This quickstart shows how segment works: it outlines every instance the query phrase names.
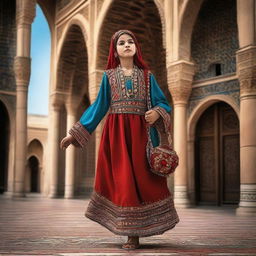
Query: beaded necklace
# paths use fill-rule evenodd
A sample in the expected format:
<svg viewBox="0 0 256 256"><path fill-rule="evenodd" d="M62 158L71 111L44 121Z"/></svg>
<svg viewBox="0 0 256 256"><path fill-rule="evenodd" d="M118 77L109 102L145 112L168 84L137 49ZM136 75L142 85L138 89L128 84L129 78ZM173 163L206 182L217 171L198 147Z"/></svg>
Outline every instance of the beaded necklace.
<svg viewBox="0 0 256 256"><path fill-rule="evenodd" d="M138 69L135 65L133 68L132 75L130 76L125 76L123 71L120 65L117 68L118 74L120 78L122 94L124 98L134 98L135 96L138 92Z"/></svg>

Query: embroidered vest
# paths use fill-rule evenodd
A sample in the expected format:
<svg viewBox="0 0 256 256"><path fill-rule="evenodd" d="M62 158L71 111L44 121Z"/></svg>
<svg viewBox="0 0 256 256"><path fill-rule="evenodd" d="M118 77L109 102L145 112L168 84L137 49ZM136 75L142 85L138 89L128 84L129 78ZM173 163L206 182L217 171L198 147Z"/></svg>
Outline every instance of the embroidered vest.
<svg viewBox="0 0 256 256"><path fill-rule="evenodd" d="M144 115L147 110L146 97L146 90L144 78L144 72L138 68L139 67L134 66L133 73L131 77L125 77L122 70L120 66L116 67L118 68L106 70L106 74L107 74L111 89L111 96L110 113L130 113L135 114Z"/></svg>

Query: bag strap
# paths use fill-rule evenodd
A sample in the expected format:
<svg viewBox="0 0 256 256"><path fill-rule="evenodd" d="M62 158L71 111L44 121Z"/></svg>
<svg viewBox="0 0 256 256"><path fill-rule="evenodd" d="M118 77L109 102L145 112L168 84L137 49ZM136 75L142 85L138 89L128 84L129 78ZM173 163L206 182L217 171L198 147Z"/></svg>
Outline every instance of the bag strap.
<svg viewBox="0 0 256 256"><path fill-rule="evenodd" d="M165 110L160 107L156 107L154 111L157 111L161 118L158 119L155 124L155 127L158 133L159 137L159 146L167 145L171 145L172 144L172 140L170 130L170 125L171 121L170 116ZM145 85L146 91L146 96L147 106L148 110L152 109L151 99L150 90L150 73L148 70L144 70ZM150 134L150 128L151 127L147 126L148 134L148 138L150 146L153 147Z"/></svg>

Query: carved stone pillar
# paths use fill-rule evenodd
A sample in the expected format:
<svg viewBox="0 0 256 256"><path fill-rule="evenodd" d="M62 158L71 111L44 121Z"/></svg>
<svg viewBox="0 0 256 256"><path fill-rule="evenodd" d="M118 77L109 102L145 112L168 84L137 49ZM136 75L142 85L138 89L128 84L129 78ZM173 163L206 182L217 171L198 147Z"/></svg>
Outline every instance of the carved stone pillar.
<svg viewBox="0 0 256 256"><path fill-rule="evenodd" d="M27 138L27 94L30 77L30 69L31 65L30 52L31 23L32 23L35 15L35 0L16 0L16 12L17 34L17 52L14 63L14 67L16 82L16 90L17 94L16 99L16 134L15 157L15 167L14 190L13 197L20 197L24 196L24 182L26 166Z"/></svg>
<svg viewBox="0 0 256 256"><path fill-rule="evenodd" d="M241 171L240 200L239 207L237 210L237 214L242 215L252 215L256 216L256 134L255 130L256 124L256 57L256 46L250 46L237 51L237 71L240 84L240 165Z"/></svg>
<svg viewBox="0 0 256 256"><path fill-rule="evenodd" d="M174 180L175 184L174 191L174 197L176 205L185 207L189 205L188 197L187 192L187 154L187 107L188 99L190 95L192 88L192 84L194 72L194 64L183 60L172 63L168 68L168 83L169 89L173 99L174 105L174 137L173 135L174 148L179 156L179 165L175 171Z"/></svg>
<svg viewBox="0 0 256 256"><path fill-rule="evenodd" d="M50 111L50 117L49 138L49 167L50 181L49 198L53 198L57 197L58 191L58 177L59 161L60 139L60 115L61 103L56 100L52 100L55 101L51 104Z"/></svg>

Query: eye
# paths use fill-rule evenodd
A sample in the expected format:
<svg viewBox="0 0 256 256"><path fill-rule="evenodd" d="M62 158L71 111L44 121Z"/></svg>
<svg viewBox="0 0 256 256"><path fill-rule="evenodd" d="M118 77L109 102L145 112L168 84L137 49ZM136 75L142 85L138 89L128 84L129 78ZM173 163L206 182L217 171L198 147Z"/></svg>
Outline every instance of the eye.
<svg viewBox="0 0 256 256"><path fill-rule="evenodd" d="M133 40L129 40L128 43L130 44L134 44L134 41Z"/></svg>
<svg viewBox="0 0 256 256"><path fill-rule="evenodd" d="M124 45L124 41L120 41L119 43L118 41L118 45Z"/></svg>

